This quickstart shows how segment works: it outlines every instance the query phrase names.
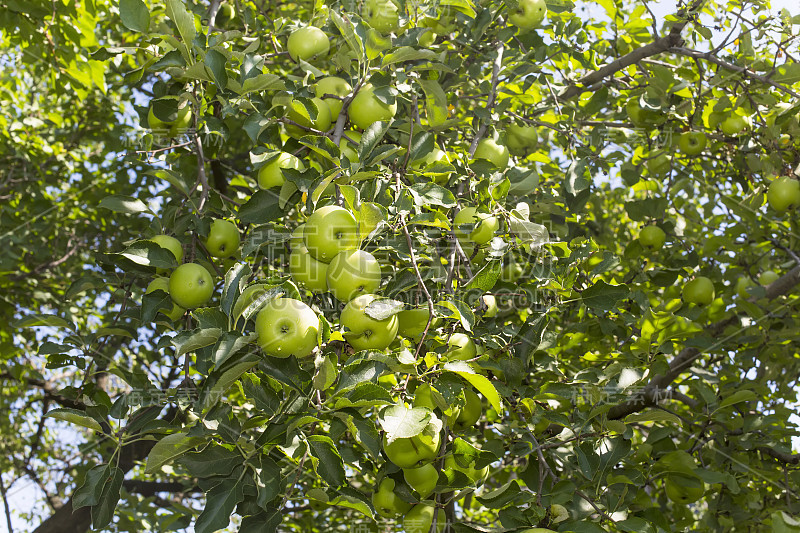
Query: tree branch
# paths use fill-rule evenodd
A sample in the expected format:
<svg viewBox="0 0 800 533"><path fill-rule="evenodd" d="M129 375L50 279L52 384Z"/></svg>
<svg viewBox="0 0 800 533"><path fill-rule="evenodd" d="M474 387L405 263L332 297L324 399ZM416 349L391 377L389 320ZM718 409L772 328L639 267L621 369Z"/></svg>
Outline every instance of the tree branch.
<svg viewBox="0 0 800 533"><path fill-rule="evenodd" d="M613 407L608 413L608 419L620 419L630 414L656 404L659 398L675 380L693 364L695 360L705 352L693 347L687 347L680 351L676 357L670 362L669 369L664 375L655 375L645 388L642 394L633 400ZM800 266L797 266L771 284L766 287L766 299L771 300L789 293L800 281ZM726 328L737 320L738 316L734 315L706 328L705 333L713 338L719 338ZM720 343L725 339L721 339L716 345ZM751 301L757 299L751 297Z"/></svg>
<svg viewBox="0 0 800 533"><path fill-rule="evenodd" d="M636 49L622 57L583 77L569 86L558 95L557 99L562 101L576 97L597 83L629 66L637 64L644 59L667 51L671 48L683 45L681 33L689 21L688 15L700 7L705 0L695 0L688 9L681 9L676 16L684 20L673 25L669 33L642 47Z"/></svg>

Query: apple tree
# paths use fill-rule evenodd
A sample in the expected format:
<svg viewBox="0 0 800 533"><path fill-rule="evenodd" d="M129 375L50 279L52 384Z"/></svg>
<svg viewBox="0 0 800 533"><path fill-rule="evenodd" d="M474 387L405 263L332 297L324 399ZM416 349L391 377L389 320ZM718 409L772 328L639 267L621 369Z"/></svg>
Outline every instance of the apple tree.
<svg viewBox="0 0 800 533"><path fill-rule="evenodd" d="M0 196L0 334L3 403L0 489L9 531L22 519L34 532L135 531L401 531L411 532L800 531L797 389L800 372L800 242L797 212L800 207L800 18L763 0L704 0L654 5L638 0L353 0L282 2L251 0L87 0L72 2L10 2L0 17L4 61ZM37 494L20 509L20 490Z"/></svg>

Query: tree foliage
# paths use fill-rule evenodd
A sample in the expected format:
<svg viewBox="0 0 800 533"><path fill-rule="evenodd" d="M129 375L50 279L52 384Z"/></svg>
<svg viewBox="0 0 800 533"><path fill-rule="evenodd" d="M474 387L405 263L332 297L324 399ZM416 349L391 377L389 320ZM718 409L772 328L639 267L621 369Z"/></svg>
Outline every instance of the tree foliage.
<svg viewBox="0 0 800 533"><path fill-rule="evenodd" d="M552 0L541 27L524 30L509 22L523 0L478 0L330 2L87 0L71 2L11 1L0 10L3 73L0 86L0 315L1 489L9 524L13 513L38 532L129 531L339 531L388 527L375 508L373 494L389 478L400 506L427 500L455 531L520 531L539 526L561 531L800 531L800 454L792 453L800 356L798 206L778 210L768 188L780 178L800 176L800 18L760 0L693 0L658 18L646 1L604 0L588 5ZM400 324L401 334L385 349L354 350L353 328L339 322L344 303L289 274L297 229L316 209L332 204L345 208L358 222L361 244L381 265L379 296L364 312L372 320L393 321L416 308L416 329ZM301 299L319 316L319 346L310 357L271 358L258 346L257 312L276 297ZM169 276L181 262L196 262L207 269L215 284L213 298L195 310L173 309L169 290L147 290L157 276ZM393 442L405 439L436 448L436 489L422 499L386 452ZM288 52L288 36L307 26L319 27L330 40L330 50L305 61ZM232 257L212 257L208 240L215 219L235 222L242 241ZM397 109L360 131L348 121L371 83L376 106ZM682 287L702 275L714 286L708 306L689 303ZM282 158L283 151L300 162L280 171L280 187L259 188L259 176ZM316 82L335 75L350 83L341 94L319 94ZM18 487L36 487L31 509L11 509ZM175 236L184 252L180 259L152 237ZM481 399L476 421L469 420L470 394Z"/></svg>

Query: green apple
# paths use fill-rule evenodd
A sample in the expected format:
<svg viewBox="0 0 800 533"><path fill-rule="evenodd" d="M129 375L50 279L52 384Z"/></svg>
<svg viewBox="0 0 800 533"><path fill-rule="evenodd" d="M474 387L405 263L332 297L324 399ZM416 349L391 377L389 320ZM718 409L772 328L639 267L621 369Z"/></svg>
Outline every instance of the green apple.
<svg viewBox="0 0 800 533"><path fill-rule="evenodd" d="M431 421L422 433L413 437L403 438L398 438L391 442L384 435L383 448L385 453L392 463L401 468L415 468L433 462L437 455L441 444L440 427Z"/></svg>
<svg viewBox="0 0 800 533"><path fill-rule="evenodd" d="M380 285L381 277L381 266L371 253L361 250L346 250L336 255L327 267L327 284L330 291L337 299L343 302L347 302L360 295L375 292Z"/></svg>
<svg viewBox="0 0 800 533"><path fill-rule="evenodd" d="M507 147L500 144L494 140L489 138L485 138L480 140L477 146L473 157L477 160L482 159L487 160L500 170L504 170L508 166L509 158L509 152Z"/></svg>
<svg viewBox="0 0 800 533"><path fill-rule="evenodd" d="M477 353L477 349L473 341L465 333L456 332L451 335L447 342L448 348L446 355L451 360L470 360L476 357Z"/></svg>
<svg viewBox="0 0 800 533"><path fill-rule="evenodd" d="M311 308L299 300L290 298L278 297L268 301L259 312L256 319L255 330L258 336L258 343L266 354L274 357L285 358L293 355L300 358L308 356L318 346L319 318Z"/></svg>
<svg viewBox="0 0 800 533"><path fill-rule="evenodd" d="M304 246L304 232L305 224L300 224L293 230L288 241L290 250L294 250L300 246Z"/></svg>
<svg viewBox="0 0 800 533"><path fill-rule="evenodd" d="M503 281L512 283L521 278L524 273L524 268L512 258L511 260L503 262L500 279Z"/></svg>
<svg viewBox="0 0 800 533"><path fill-rule="evenodd" d="M791 178L787 176L781 176L772 181L769 186L767 194L767 199L769 204L772 209L778 212L783 212L790 208L795 208L800 207L800 181Z"/></svg>
<svg viewBox="0 0 800 533"><path fill-rule="evenodd" d="M289 267L290 273L295 282L302 284L309 290L313 292L321 293L328 290L327 279L328 264L314 258L308 251L306 247L300 244L291 251L289 262Z"/></svg>
<svg viewBox="0 0 800 533"><path fill-rule="evenodd" d="M421 499L424 499L431 495L438 482L438 472L436 468L433 464L427 464L419 467L403 469L403 475L406 483L416 491Z"/></svg>
<svg viewBox="0 0 800 533"><path fill-rule="evenodd" d="M174 303L186 309L193 309L199 307L207 302L211 297L213 293L214 287L213 279L207 270L202 266L196 263L184 263L175 269L172 273L169 279L169 293L172 298Z"/></svg>
<svg viewBox="0 0 800 533"><path fill-rule="evenodd" d="M292 100L286 110L286 118L301 126L318 130L324 132L328 130L331 126L332 121L330 107L321 98L315 97L311 99L317 109L316 118L312 121L305 106L300 102L296 100ZM286 130L289 135L295 138L299 138L309 134L308 131L293 124L286 124Z"/></svg>
<svg viewBox="0 0 800 533"><path fill-rule="evenodd" d="M650 158L645 162L649 173L655 177L662 178L668 175L671 170L672 165L671 162L671 157L665 153L662 153Z"/></svg>
<svg viewBox="0 0 800 533"><path fill-rule="evenodd" d="M332 120L335 123L343 105L343 101L339 98L344 98L351 94L352 90L352 86L345 80L339 77L330 76L321 79L313 86L315 95L325 101L329 108ZM330 95L337 98L325 97L325 95Z"/></svg>
<svg viewBox="0 0 800 533"><path fill-rule="evenodd" d="M353 130L348 130L344 132L339 144L341 154L347 158L352 163L358 162L359 158L358 150L362 135L361 133ZM353 140L356 144L351 143L348 139Z"/></svg>
<svg viewBox="0 0 800 533"><path fill-rule="evenodd" d="M496 316L498 312L498 308L497 301L495 296L490 294L485 294L481 297L486 309L483 314L483 318L491 318Z"/></svg>
<svg viewBox="0 0 800 533"><path fill-rule="evenodd" d="M545 0L518 0L516 9L512 11L509 9L510 14L508 18L510 23L522 30L528 30L536 28L540 26L545 17L547 12L547 8Z"/></svg>
<svg viewBox="0 0 800 533"><path fill-rule="evenodd" d="M353 99L348 109L348 114L351 122L357 127L364 130L374 123L380 121L391 121L397 111L397 105L396 101L391 104L387 104L381 101L374 93L374 87L370 84L364 84L360 89Z"/></svg>
<svg viewBox="0 0 800 533"><path fill-rule="evenodd" d="M331 205L320 208L314 211L306 222L303 234L304 244L313 257L322 262L329 262L338 254L343 251L356 249L359 244L358 223L352 213L341 207Z"/></svg>
<svg viewBox="0 0 800 533"><path fill-rule="evenodd" d="M409 339L419 341L427 326L430 313L428 307L420 307L418 308L405 310L397 313L399 323L398 328L399 334ZM429 330L429 334L438 324L441 319L434 317Z"/></svg>
<svg viewBox="0 0 800 533"><path fill-rule="evenodd" d="M699 306L709 305L715 299L715 291L713 283L709 278L703 276L699 276L694 279L686 283L683 288L683 300L689 304L693 303Z"/></svg>
<svg viewBox="0 0 800 533"><path fill-rule="evenodd" d="M766 287L781 277L773 271L768 270L761 273L758 279L759 284Z"/></svg>
<svg viewBox="0 0 800 533"><path fill-rule="evenodd" d="M649 225L642 229L639 235L639 240L642 246L653 249L660 249L665 244L666 234L660 227L653 225Z"/></svg>
<svg viewBox="0 0 800 533"><path fill-rule="evenodd" d="M444 151L437 147L435 147L423 156L409 163L409 166L413 169L421 171L432 178L433 181L437 183L446 183L451 175L449 172L441 173L432 173L428 174L424 172L428 167L440 162L451 163L448 154Z"/></svg>
<svg viewBox="0 0 800 533"><path fill-rule="evenodd" d="M518 157L527 157L536 147L538 143L538 135L535 126L525 126L512 123L505 129L505 143L510 153Z"/></svg>
<svg viewBox="0 0 800 533"><path fill-rule="evenodd" d="M482 405L480 397L471 389L464 389L462 393L466 403L462 406L447 419L454 431L460 432L474 425L479 420L482 413Z"/></svg>
<svg viewBox="0 0 800 533"><path fill-rule="evenodd" d="M443 464L445 470L456 470L463 473L474 482L480 484L486 479L489 470L488 465L486 467L479 469L474 468L474 463L471 463L467 466L461 466L456 459L454 455L451 454L445 457L444 466Z"/></svg>
<svg viewBox="0 0 800 533"><path fill-rule="evenodd" d="M274 187L282 186L285 181L283 174L282 169L286 169L305 170L305 166L301 160L294 155L284 152L280 152L276 158L259 169L258 176L258 184L261 189L268 189Z"/></svg>
<svg viewBox="0 0 800 533"><path fill-rule="evenodd" d="M145 293L148 294L158 290L162 291L169 295L169 279L165 277L157 277L150 282L146 289ZM172 308L168 310L163 308L159 311L163 314L168 317L171 321L175 321L185 313L185 309L180 307L173 300L172 304Z"/></svg>
<svg viewBox="0 0 800 533"><path fill-rule="evenodd" d="M737 295L743 299L749 299L751 296L747 290L750 287L754 285L751 279L745 276L743 276L737 279L735 287Z"/></svg>
<svg viewBox="0 0 800 533"><path fill-rule="evenodd" d="M681 134L678 140L678 148L684 153L690 156L696 156L701 154L707 145L707 137L705 133L697 131L688 131L682 134Z"/></svg>
<svg viewBox="0 0 800 533"><path fill-rule="evenodd" d="M433 389L429 383L420 383L414 391L414 396L413 407L426 407L432 410L436 409L432 394Z"/></svg>
<svg viewBox="0 0 800 533"><path fill-rule="evenodd" d="M633 96L626 102L626 111L629 118L634 125L641 128L663 124L667 120L667 115L653 102L645 98L644 100L645 106L642 106L642 101L639 96Z"/></svg>
<svg viewBox="0 0 800 533"><path fill-rule="evenodd" d="M380 483L377 490L372 494L372 502L376 512L381 516L385 518L395 518L408 512L411 508L411 504L404 501L394 492L395 485L395 481L388 477L384 477Z"/></svg>
<svg viewBox="0 0 800 533"><path fill-rule="evenodd" d="M348 329L344 336L350 345L356 350L382 350L389 346L396 337L398 329L398 320L396 314L384 320L376 320L366 314L365 309L377 296L373 294L362 294L349 301L340 315L340 324Z"/></svg>
<svg viewBox="0 0 800 533"><path fill-rule="evenodd" d="M430 533L435 522L435 532L440 533L444 531L446 524L446 518L444 509L437 509L433 504L423 502L415 505L405 516L403 522L403 531L406 533Z"/></svg>
<svg viewBox="0 0 800 533"><path fill-rule="evenodd" d="M175 137L187 131L191 125L192 119L192 109L191 105L187 103L184 107L177 109L175 120L163 121L156 116L152 106L150 108L148 112L148 124L151 130L159 134L167 134L171 137Z"/></svg>
<svg viewBox="0 0 800 533"><path fill-rule="evenodd" d="M217 27L223 27L234 19L235 15L235 8L230 3L226 2L220 4L214 22Z"/></svg>
<svg viewBox="0 0 800 533"><path fill-rule="evenodd" d="M231 256L236 253L240 245L240 234L236 225L229 221L221 219L215 219L212 223L210 228L208 237L204 240L204 244L210 255L219 258L226 258Z"/></svg>
<svg viewBox="0 0 800 533"><path fill-rule="evenodd" d="M719 126L722 132L729 136L737 136L747 128L748 122L746 118L733 111L728 117L719 124Z"/></svg>
<svg viewBox="0 0 800 533"><path fill-rule="evenodd" d="M160 246L170 251L174 256L179 264L183 261L184 253L181 242L176 238L166 235L157 235L149 239ZM167 269L156 269L163 273Z"/></svg>
<svg viewBox="0 0 800 533"><path fill-rule="evenodd" d="M479 245L484 244L490 241L500 226L499 219L491 214L479 212L476 207L469 206L462 209L454 216L455 234L461 240L468 240ZM475 224L474 228L470 230L464 230L460 228L461 224Z"/></svg>
<svg viewBox="0 0 800 533"><path fill-rule="evenodd" d="M699 500L705 494L705 489L703 481L699 477L680 474L670 474L666 479L664 485L667 497L672 501L676 503L685 504L693 503Z"/></svg>
<svg viewBox="0 0 800 533"><path fill-rule="evenodd" d="M568 511L563 505L557 504L551 504L550 509L551 519L552 523L558 523L567 520L570 516ZM548 529L543 531L549 531Z"/></svg>
<svg viewBox="0 0 800 533"><path fill-rule="evenodd" d="M370 26L383 34L388 34L397 31L400 26L398 6L391 0L367 0L364 5L362 12L362 16Z"/></svg>
<svg viewBox="0 0 800 533"><path fill-rule="evenodd" d="M299 59L307 61L319 56L326 55L330 48L330 42L328 37L321 29L312 26L308 26L294 31L289 37L287 44L289 54L293 60L297 61Z"/></svg>

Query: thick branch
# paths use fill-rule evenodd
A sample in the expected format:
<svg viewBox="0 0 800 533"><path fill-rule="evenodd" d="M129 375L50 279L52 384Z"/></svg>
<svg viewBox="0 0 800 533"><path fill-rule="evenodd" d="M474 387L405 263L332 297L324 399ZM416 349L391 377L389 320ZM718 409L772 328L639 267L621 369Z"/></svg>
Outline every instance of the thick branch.
<svg viewBox="0 0 800 533"><path fill-rule="evenodd" d="M647 58L667 51L671 48L683 45L681 33L689 21L688 14L699 8L705 0L696 0L689 8L680 11L676 16L685 20L674 24L668 34L659 38L647 45L636 49L622 57L583 77L568 87L558 95L558 100L565 100L573 98L587 90L593 85L618 72Z"/></svg>
<svg viewBox="0 0 800 533"><path fill-rule="evenodd" d="M656 404L660 396L663 396L668 387L700 357L705 352L693 347L686 347L670 362L669 369L665 374L655 376L645 388L642 395L631 401L616 406L608 412L608 419L620 419L630 414ZM766 299L771 300L789 293L800 281L800 266L797 266L771 284L766 289ZM711 325L704 332L713 338L718 338L728 326L736 322L737 316L735 315L724 320Z"/></svg>

